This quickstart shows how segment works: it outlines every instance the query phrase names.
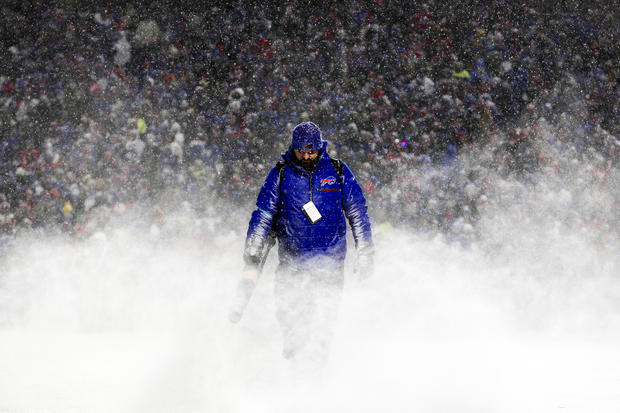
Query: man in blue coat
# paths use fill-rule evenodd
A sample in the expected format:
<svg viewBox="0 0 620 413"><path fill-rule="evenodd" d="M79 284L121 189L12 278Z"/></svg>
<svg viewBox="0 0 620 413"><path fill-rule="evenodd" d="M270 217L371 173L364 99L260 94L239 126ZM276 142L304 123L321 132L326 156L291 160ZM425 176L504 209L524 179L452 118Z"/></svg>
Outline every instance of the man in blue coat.
<svg viewBox="0 0 620 413"><path fill-rule="evenodd" d="M270 237L277 237L279 262L275 280L276 315L283 334L283 354L287 359L303 354L315 358L326 357L344 280L344 262L347 250L345 217L349 222L357 250L355 270L361 278L370 275L373 269L373 246L371 228L365 199L361 188L348 166L343 162L331 159L326 150L327 143L322 137L320 129L313 122L304 122L294 127L290 149L282 155L282 159L269 173L257 199L257 209L252 213L247 234L244 255L247 276L255 283L267 253Z"/></svg>

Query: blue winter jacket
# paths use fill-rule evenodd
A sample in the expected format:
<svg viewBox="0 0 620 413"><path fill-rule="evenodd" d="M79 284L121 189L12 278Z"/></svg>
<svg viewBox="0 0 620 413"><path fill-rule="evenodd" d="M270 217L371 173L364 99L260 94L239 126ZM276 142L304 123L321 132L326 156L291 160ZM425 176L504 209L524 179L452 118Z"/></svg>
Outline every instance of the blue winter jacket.
<svg viewBox="0 0 620 413"><path fill-rule="evenodd" d="M283 169L280 183L280 172L274 167L269 173L257 199L257 208L252 214L247 235L246 245L251 244L262 246L273 224L276 231L280 264L301 270L312 270L342 266L346 255L346 230L345 215L349 222L358 252L372 254L372 234L365 199L361 188L350 169L343 163L341 183L329 156L324 149L312 174L292 162L291 157L295 155L290 150L281 156L286 164ZM300 208L311 200L316 206L323 218L312 225Z"/></svg>

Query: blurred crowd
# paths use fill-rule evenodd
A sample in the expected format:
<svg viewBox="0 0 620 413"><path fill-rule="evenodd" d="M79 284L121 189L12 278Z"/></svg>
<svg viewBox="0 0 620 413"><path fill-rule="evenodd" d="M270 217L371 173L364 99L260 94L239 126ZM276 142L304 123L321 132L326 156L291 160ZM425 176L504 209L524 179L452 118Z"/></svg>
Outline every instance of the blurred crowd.
<svg viewBox="0 0 620 413"><path fill-rule="evenodd" d="M86 235L104 225L109 216L144 205L152 222L163 223L171 211L182 205L197 216L218 215L224 220L237 208L249 210L267 173L288 146L292 126L309 119L321 127L331 155L343 159L362 182L375 222L453 234L474 233L481 209L495 192L494 177L535 185L541 169L560 176L577 162L590 170L599 185L614 185L620 150L618 87L618 15L603 2L559 1L550 6L496 0L455 5L434 0L404 5L377 0L344 2L327 8L301 1L284 4L239 2L223 7L191 2L167 9L128 2L103 7L68 1L3 3L0 22L0 237L9 237L22 230L36 229ZM618 204L617 190L609 202Z"/></svg>

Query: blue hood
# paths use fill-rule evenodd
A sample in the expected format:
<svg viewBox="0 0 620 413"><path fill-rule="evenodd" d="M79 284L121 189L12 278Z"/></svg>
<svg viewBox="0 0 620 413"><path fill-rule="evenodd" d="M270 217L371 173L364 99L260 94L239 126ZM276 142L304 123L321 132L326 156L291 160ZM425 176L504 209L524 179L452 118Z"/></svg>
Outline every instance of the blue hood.
<svg viewBox="0 0 620 413"><path fill-rule="evenodd" d="M321 132L317 125L311 122L305 122L297 125L292 132L292 137L290 149L303 150L303 151L324 150L326 146L326 141L323 140Z"/></svg>

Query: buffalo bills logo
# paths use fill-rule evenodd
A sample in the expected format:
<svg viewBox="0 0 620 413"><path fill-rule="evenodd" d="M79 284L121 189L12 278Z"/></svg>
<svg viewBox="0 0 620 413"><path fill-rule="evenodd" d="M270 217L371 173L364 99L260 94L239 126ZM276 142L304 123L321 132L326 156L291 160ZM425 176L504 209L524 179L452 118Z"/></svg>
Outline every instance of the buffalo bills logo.
<svg viewBox="0 0 620 413"><path fill-rule="evenodd" d="M332 176L330 176L320 181L321 186L328 185L332 185L336 183L336 178Z"/></svg>

